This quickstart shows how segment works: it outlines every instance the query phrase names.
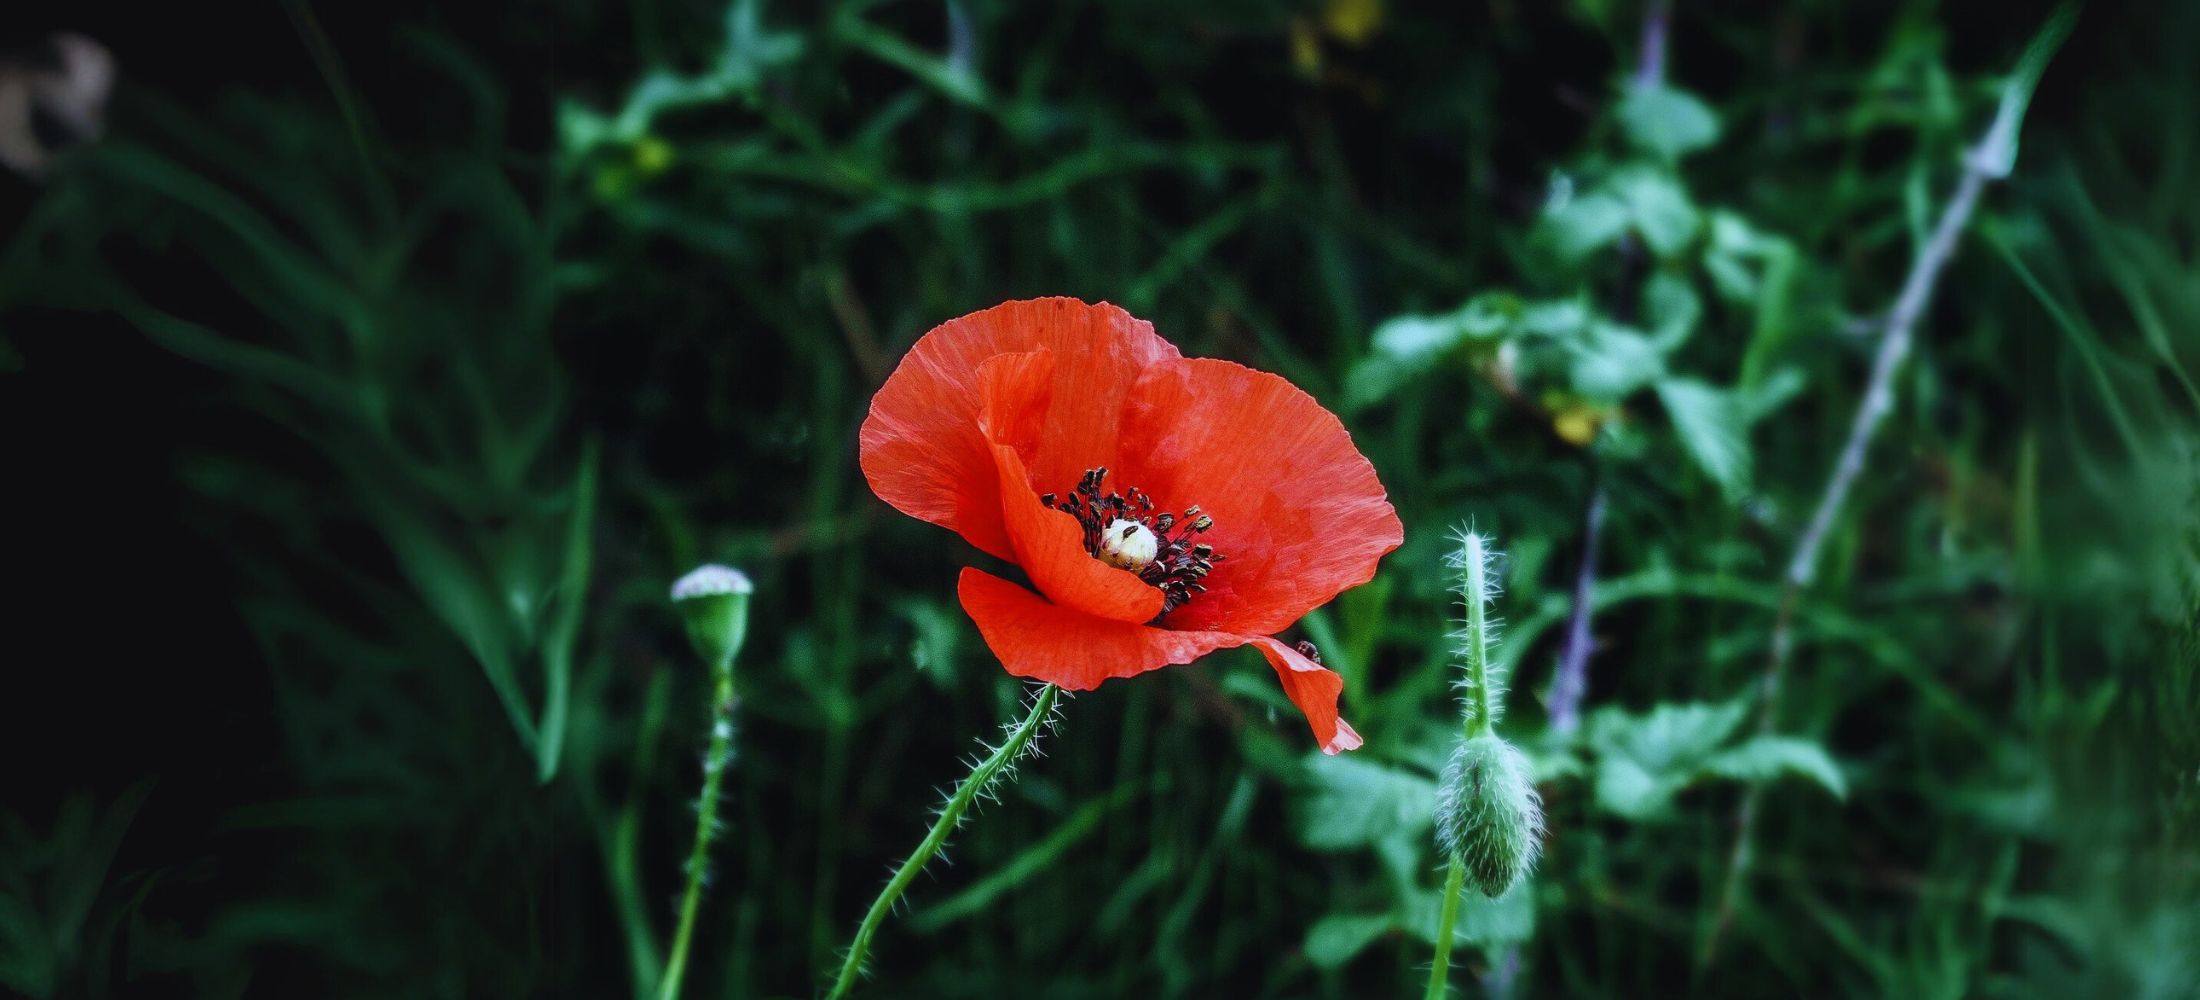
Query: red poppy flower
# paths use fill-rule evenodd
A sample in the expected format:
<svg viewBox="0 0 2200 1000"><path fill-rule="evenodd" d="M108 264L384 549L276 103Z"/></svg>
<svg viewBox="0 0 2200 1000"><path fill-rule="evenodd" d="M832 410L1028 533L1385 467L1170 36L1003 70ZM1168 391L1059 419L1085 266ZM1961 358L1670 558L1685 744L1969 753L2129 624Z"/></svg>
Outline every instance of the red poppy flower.
<svg viewBox="0 0 2200 1000"><path fill-rule="evenodd" d="M962 570L958 595L1006 670L1076 691L1248 643L1264 654L1327 753L1357 748L1362 740L1337 714L1342 681L1307 644L1290 646L1272 637L1314 608L1372 578L1378 559L1402 543L1402 526L1371 466L1334 414L1280 377L1221 360L1184 358L1150 326L1112 305L1054 298L1010 302L942 324L919 339L874 398L860 437L861 465L876 495L906 514L954 530L973 545L1020 567L1038 593L977 569Z"/></svg>

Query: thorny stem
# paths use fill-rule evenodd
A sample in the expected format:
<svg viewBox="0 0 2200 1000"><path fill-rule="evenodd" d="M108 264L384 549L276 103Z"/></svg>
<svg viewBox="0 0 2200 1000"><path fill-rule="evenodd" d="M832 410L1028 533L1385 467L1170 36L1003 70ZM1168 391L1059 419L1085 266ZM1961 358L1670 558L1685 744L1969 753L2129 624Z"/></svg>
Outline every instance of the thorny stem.
<svg viewBox="0 0 2200 1000"><path fill-rule="evenodd" d="M673 1000L678 996L700 906L703 886L707 876L709 845L718 832L716 814L723 775L731 761L732 719L736 703L731 659L714 666L715 678L711 735L703 764L704 780L697 808L697 828L687 867L687 881L676 932L658 990L659 1000Z"/></svg>
<svg viewBox="0 0 2200 1000"><path fill-rule="evenodd" d="M1591 627L1593 590L1597 577L1596 552L1605 516L1607 492L1601 483L1593 483L1584 518L1583 548L1572 596L1572 603L1559 664L1552 686L1549 711L1550 727L1560 734L1571 734L1578 727L1581 703L1586 691L1588 662L1592 652Z"/></svg>
<svg viewBox="0 0 2200 1000"><path fill-rule="evenodd" d="M1457 852L1453 852L1449 860L1447 877L1437 933L1432 968L1424 1000L1445 1000L1455 923L1464 889L1465 864Z"/></svg>
<svg viewBox="0 0 2200 1000"><path fill-rule="evenodd" d="M1015 730L958 785L916 851L903 862L870 907L859 926L828 1000L839 1000L847 995L861 976L863 962L875 932L914 879L945 844L975 799L989 787L995 778L1024 752L1053 708L1060 688L1048 683L1033 698L1031 711Z"/></svg>
<svg viewBox="0 0 2200 1000"><path fill-rule="evenodd" d="M1769 733L1777 725L1777 704L1792 653L1796 612L1802 592L1813 581L1821 548L1864 465L1872 439L1894 403L1894 381L1911 348L1915 329L1930 301L1934 287L1955 250L1991 174L1983 153L1976 149L1964 159L1963 176L1927 241L1920 248L1885 325L1865 390L1829 480L1787 566L1767 664L1759 681L1757 729ZM1752 784L1735 815L1736 839L1728 863L1719 905L1699 958L1698 966L1707 968L1733 915L1741 882L1752 860L1751 848L1763 785Z"/></svg>

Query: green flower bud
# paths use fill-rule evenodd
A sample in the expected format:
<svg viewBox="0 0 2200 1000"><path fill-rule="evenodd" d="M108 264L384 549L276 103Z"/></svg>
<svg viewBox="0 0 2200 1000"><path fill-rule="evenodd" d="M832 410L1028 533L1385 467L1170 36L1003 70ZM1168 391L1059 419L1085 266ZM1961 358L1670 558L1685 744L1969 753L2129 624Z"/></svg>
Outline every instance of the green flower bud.
<svg viewBox="0 0 2200 1000"><path fill-rule="evenodd" d="M1544 820L1529 761L1516 747L1495 735L1485 734L1460 741L1447 766L1438 793L1437 812L1439 847L1461 859L1468 878L1484 895L1494 898L1508 891L1528 874L1540 854Z"/></svg>
<svg viewBox="0 0 2200 1000"><path fill-rule="evenodd" d="M673 584L670 597L684 617L690 639L696 652L717 671L729 670L745 639L752 583L747 576L734 568L709 563L694 570Z"/></svg>

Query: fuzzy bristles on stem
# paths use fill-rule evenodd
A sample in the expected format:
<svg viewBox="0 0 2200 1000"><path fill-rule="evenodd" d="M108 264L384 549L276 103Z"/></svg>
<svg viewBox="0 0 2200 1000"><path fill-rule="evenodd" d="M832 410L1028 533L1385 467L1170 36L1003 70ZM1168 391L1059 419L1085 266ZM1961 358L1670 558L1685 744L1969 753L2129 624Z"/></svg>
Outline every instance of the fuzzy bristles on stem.
<svg viewBox="0 0 2200 1000"><path fill-rule="evenodd" d="M885 918L895 910L912 881L942 851L951 833L960 827L974 803L981 798L996 802L995 785L1004 778L1013 779L1015 766L1026 755L1037 755L1037 736L1041 729L1051 732L1059 726L1055 711L1064 692L1050 684L1037 688L1027 701L1025 719L1005 725L1006 739L997 746L983 744L987 755L973 764L971 774L958 784L935 814L936 819L915 852L899 866L860 923L829 993L829 1000L845 997L861 977L871 941Z"/></svg>
<svg viewBox="0 0 2200 1000"><path fill-rule="evenodd" d="M1495 643L1498 623L1488 616L1487 609L1500 593L1494 566L1498 557L1482 535L1464 527L1453 534L1458 547L1447 556L1447 565L1458 573L1455 586L1466 612L1450 635L1463 672L1456 685L1461 693L1465 734L1470 737L1489 732L1502 713L1503 677L1490 663L1489 652Z"/></svg>
<svg viewBox="0 0 2200 1000"><path fill-rule="evenodd" d="M1457 574L1457 589L1465 608L1464 619L1452 634L1461 667L1462 732L1438 789L1437 816L1438 845L1449 861L1427 999L1444 999L1455 924L1464 887L1471 881L1477 890L1494 899L1522 882L1539 856L1545 822L1530 763L1519 749L1495 734L1494 726L1502 710L1502 672L1489 661L1495 628L1487 610L1498 594L1493 554L1484 536L1469 528L1454 532L1457 547L1446 562Z"/></svg>

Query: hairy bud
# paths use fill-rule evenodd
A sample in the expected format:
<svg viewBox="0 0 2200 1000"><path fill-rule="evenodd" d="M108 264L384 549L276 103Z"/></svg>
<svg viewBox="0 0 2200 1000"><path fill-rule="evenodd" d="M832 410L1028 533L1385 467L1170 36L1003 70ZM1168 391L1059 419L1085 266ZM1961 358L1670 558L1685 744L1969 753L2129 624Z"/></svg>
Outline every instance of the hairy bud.
<svg viewBox="0 0 2200 1000"><path fill-rule="evenodd" d="M1438 793L1437 812L1439 848L1459 858L1471 882L1488 897L1500 896L1526 877L1539 856L1544 825L1542 809L1529 763L1518 748L1495 735L1485 734L1462 740L1450 758Z"/></svg>

